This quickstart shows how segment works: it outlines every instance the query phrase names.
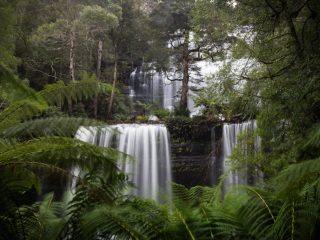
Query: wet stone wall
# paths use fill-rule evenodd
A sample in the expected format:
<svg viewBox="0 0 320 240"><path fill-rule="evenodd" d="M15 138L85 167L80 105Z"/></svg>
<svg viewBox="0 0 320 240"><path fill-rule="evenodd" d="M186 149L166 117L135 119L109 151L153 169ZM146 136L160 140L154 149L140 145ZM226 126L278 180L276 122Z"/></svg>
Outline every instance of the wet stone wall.
<svg viewBox="0 0 320 240"><path fill-rule="evenodd" d="M221 148L218 144L221 144L221 127L212 127L208 125L205 129L205 127L198 129L197 136L193 135L188 140L180 142L171 137L171 157L173 180L176 183L181 184L187 187L191 187L199 185L206 186L216 185L223 171L220 154ZM181 141L182 138L173 133L173 136Z"/></svg>

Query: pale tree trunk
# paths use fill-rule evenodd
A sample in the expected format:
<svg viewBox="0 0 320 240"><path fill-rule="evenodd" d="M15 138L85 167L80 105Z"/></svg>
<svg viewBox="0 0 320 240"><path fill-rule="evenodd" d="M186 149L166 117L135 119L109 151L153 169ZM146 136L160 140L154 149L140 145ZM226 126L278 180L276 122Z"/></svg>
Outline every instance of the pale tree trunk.
<svg viewBox="0 0 320 240"><path fill-rule="evenodd" d="M184 34L185 36L183 47L182 60L182 68L183 76L181 93L180 104L180 113L183 114L187 114L188 110L188 95L189 85L188 87L189 79L189 35L189 31L186 30Z"/></svg>
<svg viewBox="0 0 320 240"><path fill-rule="evenodd" d="M113 80L112 91L110 97L109 103L107 111L107 119L111 119L112 117L112 107L114 99L116 85L117 79L118 64L117 51L117 47L115 44L114 51L114 58L115 58L113 74Z"/></svg>
<svg viewBox="0 0 320 240"><path fill-rule="evenodd" d="M102 39L99 39L98 45L97 60L97 70L96 68L97 74L96 72L97 76L97 79L100 80L101 76L101 69L102 59L103 43Z"/></svg>
<svg viewBox="0 0 320 240"><path fill-rule="evenodd" d="M96 70L97 80L100 81L101 75L101 66L102 60L103 42L101 38L100 38L98 42L97 62L97 66ZM94 99L94 117L97 118L98 114L98 93L96 93Z"/></svg>
<svg viewBox="0 0 320 240"><path fill-rule="evenodd" d="M72 82L75 82L75 55L74 51L75 47L75 31L74 27L72 27L70 33L70 44L69 61L69 67L70 77ZM72 113L72 103L71 99L68 99L68 112L70 116Z"/></svg>
<svg viewBox="0 0 320 240"><path fill-rule="evenodd" d="M73 27L70 32L70 57L69 61L70 63L69 68L71 80L74 82L75 80L75 59L74 61L75 55L74 51L75 45L75 31Z"/></svg>

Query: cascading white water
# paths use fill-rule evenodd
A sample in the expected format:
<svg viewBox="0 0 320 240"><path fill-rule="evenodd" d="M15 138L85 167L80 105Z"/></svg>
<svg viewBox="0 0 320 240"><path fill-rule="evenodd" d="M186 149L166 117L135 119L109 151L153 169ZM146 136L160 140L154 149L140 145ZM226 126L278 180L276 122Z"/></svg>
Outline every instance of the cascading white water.
<svg viewBox="0 0 320 240"><path fill-rule="evenodd" d="M154 200L157 202L163 202L171 199L171 167L170 156L169 133L164 125L149 125L127 124L120 124L118 125L114 125L107 128L99 128L99 129L91 127L89 129L81 127L78 131L75 137L83 141L97 144L102 147L114 147L120 151L133 157L124 156L123 159L119 159L119 168L129 175L129 180L135 184L136 188L131 190L132 194L145 198Z"/></svg>
<svg viewBox="0 0 320 240"><path fill-rule="evenodd" d="M171 111L173 111L179 104L182 82L173 80L174 79L181 79L183 77L172 63L169 71L165 73L157 71L151 67L151 64L143 64L142 66L138 67L130 74L129 89L129 96L136 100L149 103L155 103L160 106ZM190 71L190 77L189 88L190 88L188 100L188 109L190 110L191 116L199 114L201 108L195 107L195 103L193 97L197 95L196 92L191 89L200 89L205 86L204 80L206 76L212 74L218 70L221 64L213 63L205 61L195 63L200 72L195 73L194 71Z"/></svg>
<svg viewBox="0 0 320 240"><path fill-rule="evenodd" d="M223 163L224 173L227 173L232 167L228 161L228 159L231 155L234 149L239 142L239 134L243 133L247 133L249 134L253 132L257 127L255 120L251 120L243 123L231 124L224 124L223 127L222 139L223 153L222 159ZM229 173L227 178L225 181L225 186L235 185L240 184L248 184L248 169L245 168L240 170L235 170ZM260 138L256 137L253 145L251 150L256 151L260 146ZM246 146L241 146L244 148L243 151L250 151L250 149L246 149Z"/></svg>
<svg viewBox="0 0 320 240"><path fill-rule="evenodd" d="M143 72L143 66L135 69L130 75L129 90L130 88L129 96L136 100L143 101L141 102L155 103L162 107L166 109L173 110L177 104L179 96L179 92L181 87L181 82L177 81L170 81L164 73L158 72L154 70L148 70L147 72Z"/></svg>

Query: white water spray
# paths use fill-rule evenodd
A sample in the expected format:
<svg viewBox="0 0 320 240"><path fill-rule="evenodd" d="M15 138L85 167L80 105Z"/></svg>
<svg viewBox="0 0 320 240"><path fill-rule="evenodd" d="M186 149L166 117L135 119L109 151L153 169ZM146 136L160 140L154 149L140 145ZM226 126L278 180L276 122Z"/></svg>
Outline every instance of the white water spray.
<svg viewBox="0 0 320 240"><path fill-rule="evenodd" d="M253 133L254 129L256 129L257 125L255 120L251 120L243 123L229 124L224 124L223 127L222 143L223 151L222 162L223 160L223 172L225 173L229 172L232 167L228 159L231 155L236 146L239 142L239 134L244 133L248 134ZM248 184L248 169L245 168L243 169L231 171L228 175L227 179L225 181L225 186L229 186L241 184ZM252 150L256 151L260 146L260 138L256 136L253 146L254 149L251 149ZM249 151L250 149L247 149L243 146L243 151Z"/></svg>
<svg viewBox="0 0 320 240"><path fill-rule="evenodd" d="M114 125L107 128L102 128L98 129L90 127L89 129L81 127L78 131L75 137L83 141L96 144L102 147L113 147L124 153L125 153L133 157L126 156L119 160L119 168L127 174L129 175L129 180L135 184L136 188L132 189L130 193L145 198L154 200L157 202L163 202L171 199L171 167L170 156L169 133L164 125L149 125L127 124L121 124L117 125Z"/></svg>

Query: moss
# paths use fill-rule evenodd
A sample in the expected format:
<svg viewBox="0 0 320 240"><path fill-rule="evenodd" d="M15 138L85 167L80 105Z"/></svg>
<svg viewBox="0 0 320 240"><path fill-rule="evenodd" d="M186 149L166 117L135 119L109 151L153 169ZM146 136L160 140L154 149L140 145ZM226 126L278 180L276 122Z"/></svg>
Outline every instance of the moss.
<svg viewBox="0 0 320 240"><path fill-rule="evenodd" d="M139 123L147 123L148 121L148 116L142 115L136 117L136 122Z"/></svg>
<svg viewBox="0 0 320 240"><path fill-rule="evenodd" d="M174 143L187 143L192 141L203 142L210 141L211 133L210 135L211 129L215 124L215 123L203 117L197 117L191 118L183 116L177 116L166 119L165 123L171 135L171 138Z"/></svg>
<svg viewBox="0 0 320 240"><path fill-rule="evenodd" d="M154 115L158 117L159 119L163 120L169 117L170 115L170 111L166 109L162 108L160 108L154 111Z"/></svg>

